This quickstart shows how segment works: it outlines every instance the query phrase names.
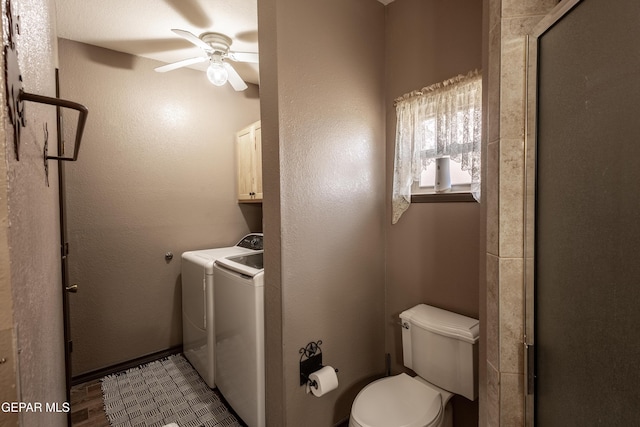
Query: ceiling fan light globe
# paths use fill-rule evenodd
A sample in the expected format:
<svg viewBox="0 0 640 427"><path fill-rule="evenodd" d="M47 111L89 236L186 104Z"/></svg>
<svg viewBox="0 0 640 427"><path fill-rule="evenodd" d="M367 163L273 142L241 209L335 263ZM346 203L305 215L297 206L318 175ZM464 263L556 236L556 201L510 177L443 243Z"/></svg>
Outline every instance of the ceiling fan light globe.
<svg viewBox="0 0 640 427"><path fill-rule="evenodd" d="M227 82L228 78L228 73L221 62L214 62L212 61L206 72L208 80L213 84L217 86L223 86Z"/></svg>

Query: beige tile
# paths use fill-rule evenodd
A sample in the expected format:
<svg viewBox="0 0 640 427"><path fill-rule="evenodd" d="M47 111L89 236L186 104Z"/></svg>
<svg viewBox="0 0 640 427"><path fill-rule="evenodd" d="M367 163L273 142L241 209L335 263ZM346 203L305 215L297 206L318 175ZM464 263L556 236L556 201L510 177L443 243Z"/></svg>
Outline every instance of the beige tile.
<svg viewBox="0 0 640 427"><path fill-rule="evenodd" d="M524 426L524 378L522 374L501 373L500 378L500 426L513 427Z"/></svg>
<svg viewBox="0 0 640 427"><path fill-rule="evenodd" d="M500 346L499 327L500 323L499 300L499 259L493 255L487 255L487 288L486 331L486 345L487 361L497 368L500 368Z"/></svg>
<svg viewBox="0 0 640 427"><path fill-rule="evenodd" d="M485 168L486 194L482 196L486 198L486 206L487 210L486 214L487 252L494 255L499 255L499 228L500 223L499 208L499 173L500 169L499 158L499 143L489 143L487 149L487 156Z"/></svg>
<svg viewBox="0 0 640 427"><path fill-rule="evenodd" d="M486 130L488 143L496 142L499 138L500 134L501 113L500 106L500 63L499 58L489 58L488 67L489 68L486 81L487 89L486 119L487 125Z"/></svg>
<svg viewBox="0 0 640 427"><path fill-rule="evenodd" d="M506 18L501 21L501 25L503 38L519 37L531 34L533 30L540 22L545 15L543 14L534 14L527 16L522 16L510 18Z"/></svg>
<svg viewBox="0 0 640 427"><path fill-rule="evenodd" d="M524 322L523 259L499 259L499 298L500 320L499 338L500 344L500 373L522 373L524 369L524 355L523 344Z"/></svg>
<svg viewBox="0 0 640 427"><path fill-rule="evenodd" d="M487 142L492 143L499 139L500 131L500 94L501 90L500 85L500 62L501 30L499 13L495 18L490 18L489 28L487 65L486 76L486 87L485 96L487 97L486 128Z"/></svg>
<svg viewBox="0 0 640 427"><path fill-rule="evenodd" d="M501 138L520 138L525 134L526 94L526 70L528 45L526 35L529 34L542 17L538 15L530 17L522 17L502 20L501 29L500 64L500 126L499 124Z"/></svg>
<svg viewBox="0 0 640 427"><path fill-rule="evenodd" d="M501 391L500 382L500 375L494 366L487 362L487 398L485 406L486 418L486 427L500 427L500 395Z"/></svg>
<svg viewBox="0 0 640 427"><path fill-rule="evenodd" d="M501 81L500 104L500 135L501 139L508 138L522 138L525 133L525 78L526 52L527 44L524 36L505 36L503 33L501 45L501 66L500 77Z"/></svg>
<svg viewBox="0 0 640 427"><path fill-rule="evenodd" d="M556 6L559 0L502 0L502 16L505 17L525 16L534 15L545 14Z"/></svg>
<svg viewBox="0 0 640 427"><path fill-rule="evenodd" d="M504 0L489 0L489 4L490 22L497 21L501 20L502 10L502 1Z"/></svg>
<svg viewBox="0 0 640 427"><path fill-rule="evenodd" d="M487 310L486 339L487 351L486 394L483 411L487 426L524 426L523 362L524 300L523 276L524 212L525 191L524 186L524 150L526 101L526 66L527 42L526 37L545 14L558 4L558 0L489 0L489 46L487 80L487 162L486 169L487 199Z"/></svg>
<svg viewBox="0 0 640 427"><path fill-rule="evenodd" d="M499 257L504 258L523 258L524 229L524 138L518 139L501 139L499 158L500 166L499 189Z"/></svg>

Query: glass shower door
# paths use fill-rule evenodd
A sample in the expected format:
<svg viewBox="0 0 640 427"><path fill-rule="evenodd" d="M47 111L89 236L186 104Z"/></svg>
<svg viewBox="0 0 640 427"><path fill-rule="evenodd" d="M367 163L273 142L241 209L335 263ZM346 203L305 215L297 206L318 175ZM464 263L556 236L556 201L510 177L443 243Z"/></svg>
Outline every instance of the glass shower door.
<svg viewBox="0 0 640 427"><path fill-rule="evenodd" d="M552 426L635 426L640 418L638 398L640 347L640 222L640 133L638 118L640 103L640 3L635 0L572 0L559 4L555 19L549 19L532 41L529 76L536 89L528 92L534 99L528 149L527 283L528 311L527 340L534 345L529 366L535 374L535 387L529 387L528 425Z"/></svg>

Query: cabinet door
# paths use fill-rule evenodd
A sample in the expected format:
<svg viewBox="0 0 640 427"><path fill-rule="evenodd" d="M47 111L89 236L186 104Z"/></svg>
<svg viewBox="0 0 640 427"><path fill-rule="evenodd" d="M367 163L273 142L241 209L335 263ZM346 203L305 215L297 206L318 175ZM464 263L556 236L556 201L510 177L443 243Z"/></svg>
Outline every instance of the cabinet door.
<svg viewBox="0 0 640 427"><path fill-rule="evenodd" d="M262 177L262 161L261 138L261 131L260 122L258 122L255 132L253 156L254 186L255 198L261 200L262 200L263 196Z"/></svg>
<svg viewBox="0 0 640 427"><path fill-rule="evenodd" d="M237 133L237 166L238 200L242 201L251 200L254 198L253 181L254 181L253 172L254 133L251 127Z"/></svg>

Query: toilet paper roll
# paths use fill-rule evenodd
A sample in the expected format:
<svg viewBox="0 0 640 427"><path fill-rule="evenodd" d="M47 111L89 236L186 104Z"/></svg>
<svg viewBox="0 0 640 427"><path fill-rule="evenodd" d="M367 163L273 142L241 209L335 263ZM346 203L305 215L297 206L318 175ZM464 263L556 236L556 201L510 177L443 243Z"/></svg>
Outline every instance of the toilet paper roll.
<svg viewBox="0 0 640 427"><path fill-rule="evenodd" d="M338 380L336 372L334 368L330 366L325 366L319 370L314 372L309 375L309 379L311 382L315 382L315 386L310 387L312 394L317 397L320 397L338 387Z"/></svg>

